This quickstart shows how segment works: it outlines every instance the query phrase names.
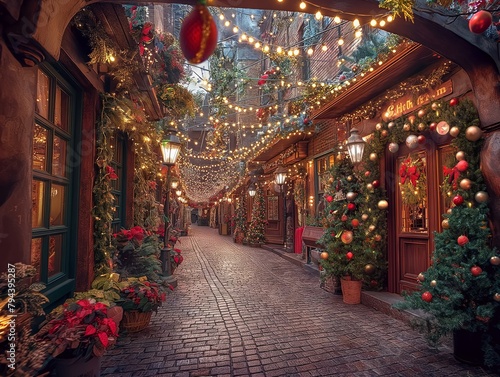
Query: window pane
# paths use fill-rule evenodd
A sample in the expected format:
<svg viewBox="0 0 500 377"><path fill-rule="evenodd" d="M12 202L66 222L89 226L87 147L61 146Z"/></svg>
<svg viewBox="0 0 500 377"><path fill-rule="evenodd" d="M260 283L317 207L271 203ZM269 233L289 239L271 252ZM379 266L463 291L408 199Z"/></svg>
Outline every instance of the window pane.
<svg viewBox="0 0 500 377"><path fill-rule="evenodd" d="M54 113L54 122L56 126L68 132L68 126L69 104L69 97L58 85L56 88L55 106Z"/></svg>
<svg viewBox="0 0 500 377"><path fill-rule="evenodd" d="M65 186L60 185L56 184L52 184L51 191L50 217L50 226L59 225L64 225L64 208L65 190Z"/></svg>
<svg viewBox="0 0 500 377"><path fill-rule="evenodd" d="M45 182L37 180L33 180L32 185L32 228L44 227L43 218L43 213L44 213L43 209L45 186Z"/></svg>
<svg viewBox="0 0 500 377"><path fill-rule="evenodd" d="M36 270L36 274L34 278L34 281L40 281L40 269L41 265L42 247L42 238L34 238L33 240L32 238L31 251L31 264Z"/></svg>
<svg viewBox="0 0 500 377"><path fill-rule="evenodd" d="M62 271L61 267L62 255L62 235L53 235L55 236L50 236L49 241L49 247L48 270L48 275L49 277Z"/></svg>
<svg viewBox="0 0 500 377"><path fill-rule="evenodd" d="M66 141L60 138L61 137L54 136L53 147L52 171L53 175L65 176L66 172Z"/></svg>
<svg viewBox="0 0 500 377"><path fill-rule="evenodd" d="M34 127L33 148L33 168L36 169L45 171L47 168L47 148L48 130L37 124L36 123Z"/></svg>
<svg viewBox="0 0 500 377"><path fill-rule="evenodd" d="M49 95L50 81L49 77L45 75L42 71L38 71L37 95L36 103L36 107L35 111L44 118L48 119L49 109Z"/></svg>

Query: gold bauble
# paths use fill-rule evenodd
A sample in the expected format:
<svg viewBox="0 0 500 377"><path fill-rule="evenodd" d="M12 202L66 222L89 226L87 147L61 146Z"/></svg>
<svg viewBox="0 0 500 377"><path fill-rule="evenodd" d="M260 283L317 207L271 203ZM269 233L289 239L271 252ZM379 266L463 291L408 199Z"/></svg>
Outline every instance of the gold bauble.
<svg viewBox="0 0 500 377"><path fill-rule="evenodd" d="M437 286L437 281L436 280L432 280L430 283L430 286L435 287Z"/></svg>
<svg viewBox="0 0 500 377"><path fill-rule="evenodd" d="M321 259L326 260L327 260L329 256L328 252L323 251L320 255Z"/></svg>
<svg viewBox="0 0 500 377"><path fill-rule="evenodd" d="M383 210L388 208L389 204L386 200L380 200L378 203L378 208Z"/></svg>
<svg viewBox="0 0 500 377"><path fill-rule="evenodd" d="M449 227L449 221L448 219L444 219L442 222L442 225L443 229L448 229Z"/></svg>
<svg viewBox="0 0 500 377"><path fill-rule="evenodd" d="M431 106L432 110L436 111L437 110L439 106L438 104L434 102L434 103L431 104Z"/></svg>
<svg viewBox="0 0 500 377"><path fill-rule="evenodd" d="M479 203L483 203L488 201L489 197L488 193L484 191L478 191L475 195L475 200Z"/></svg>
<svg viewBox="0 0 500 377"><path fill-rule="evenodd" d="M449 132L452 137L457 137L459 135L460 131L461 130L457 127L455 126L451 128Z"/></svg>
<svg viewBox="0 0 500 377"><path fill-rule="evenodd" d="M493 265L497 266L500 265L500 257L496 256L492 256L490 259L490 263Z"/></svg>
<svg viewBox="0 0 500 377"><path fill-rule="evenodd" d="M347 181L350 181L348 182L352 181L353 177L354 176L349 175L348 177L347 175Z"/></svg>
<svg viewBox="0 0 500 377"><path fill-rule="evenodd" d="M383 137L387 137L388 135L388 131L384 129L384 130L381 131L381 136Z"/></svg>
<svg viewBox="0 0 500 377"><path fill-rule="evenodd" d="M390 129L394 127L395 123L393 122L389 122L388 125L389 130Z"/></svg>
<svg viewBox="0 0 500 377"><path fill-rule="evenodd" d="M369 155L369 159L372 161L376 161L378 158L377 154L376 153L372 153Z"/></svg>
<svg viewBox="0 0 500 377"><path fill-rule="evenodd" d="M363 221L366 221L368 218L368 214L362 214L361 218L362 218Z"/></svg>
<svg viewBox="0 0 500 377"><path fill-rule="evenodd" d="M500 302L500 293L496 293L493 295L493 299L498 302Z"/></svg>
<svg viewBox="0 0 500 377"><path fill-rule="evenodd" d="M364 272L368 275L372 275L375 271L375 266L372 264L368 264L364 266Z"/></svg>
<svg viewBox="0 0 500 377"><path fill-rule="evenodd" d="M334 178L332 177L331 176L328 180L329 183L333 183L334 182Z"/></svg>
<svg viewBox="0 0 500 377"><path fill-rule="evenodd" d="M355 200L358 195L356 192L348 192L346 195L346 199L349 201L351 201Z"/></svg>
<svg viewBox="0 0 500 377"><path fill-rule="evenodd" d="M416 118L414 115L410 115L409 117L408 115L408 119L412 125L413 123L414 125L414 122Z"/></svg>
<svg viewBox="0 0 500 377"><path fill-rule="evenodd" d="M472 181L469 179L465 178L461 180L459 184L461 189L465 190L469 190L470 189L472 185Z"/></svg>
<svg viewBox="0 0 500 377"><path fill-rule="evenodd" d="M461 151L458 151L456 154L456 158L459 162L460 161L464 160L466 155L465 156L465 152Z"/></svg>
<svg viewBox="0 0 500 377"><path fill-rule="evenodd" d="M422 109L418 111L418 116L422 118L423 117L424 117L426 113L425 114L425 110Z"/></svg>
<svg viewBox="0 0 500 377"><path fill-rule="evenodd" d="M405 123L403 127L403 130L406 131L410 131L411 126L409 125L411 124Z"/></svg>
<svg viewBox="0 0 500 377"><path fill-rule="evenodd" d="M382 128L382 124L381 123L377 123L376 126L376 130L381 130Z"/></svg>
<svg viewBox="0 0 500 377"><path fill-rule="evenodd" d="M480 139L482 135L482 131L479 127L475 126L469 126L466 130L465 136L467 139L468 140L474 142Z"/></svg>
<svg viewBox="0 0 500 377"><path fill-rule="evenodd" d="M367 190L371 191L373 189L373 185L370 183L369 182L366 186Z"/></svg>
<svg viewBox="0 0 500 377"><path fill-rule="evenodd" d="M426 128L427 127L425 123L419 123L418 128L419 131L424 131Z"/></svg>
<svg viewBox="0 0 500 377"><path fill-rule="evenodd" d="M368 229L370 230L368 231L374 231L375 229L375 225L370 225Z"/></svg>
<svg viewBox="0 0 500 377"><path fill-rule="evenodd" d="M419 273L417 277L418 281L423 282L425 279L425 277L423 273Z"/></svg>
<svg viewBox="0 0 500 377"><path fill-rule="evenodd" d="M450 209L447 209L446 213L449 214L453 213L452 212L452 208L448 208Z"/></svg>

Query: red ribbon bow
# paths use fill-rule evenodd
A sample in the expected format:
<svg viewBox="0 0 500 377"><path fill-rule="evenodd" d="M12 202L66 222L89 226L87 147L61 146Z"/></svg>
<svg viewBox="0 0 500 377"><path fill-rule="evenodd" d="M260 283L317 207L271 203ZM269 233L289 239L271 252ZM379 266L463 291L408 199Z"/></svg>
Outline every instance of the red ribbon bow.
<svg viewBox="0 0 500 377"><path fill-rule="evenodd" d="M449 168L445 166L443 166L443 174L448 177L448 183L453 184L453 187L456 188L458 178L460 174L460 173L457 167Z"/></svg>
<svg viewBox="0 0 500 377"><path fill-rule="evenodd" d="M413 166L409 167L405 164L403 164L400 169L399 172L401 179L401 184L405 184L408 179L410 180L414 187L416 187L417 181L420 176L420 174L416 166Z"/></svg>

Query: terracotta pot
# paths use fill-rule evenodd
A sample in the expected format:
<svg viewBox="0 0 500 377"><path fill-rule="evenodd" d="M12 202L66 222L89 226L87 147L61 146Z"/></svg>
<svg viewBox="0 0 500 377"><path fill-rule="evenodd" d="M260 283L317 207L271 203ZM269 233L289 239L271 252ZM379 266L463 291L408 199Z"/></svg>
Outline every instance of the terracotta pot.
<svg viewBox="0 0 500 377"><path fill-rule="evenodd" d="M347 304L361 304L361 295L362 281L353 280L349 277L342 277L341 280L341 286L343 298L343 302Z"/></svg>

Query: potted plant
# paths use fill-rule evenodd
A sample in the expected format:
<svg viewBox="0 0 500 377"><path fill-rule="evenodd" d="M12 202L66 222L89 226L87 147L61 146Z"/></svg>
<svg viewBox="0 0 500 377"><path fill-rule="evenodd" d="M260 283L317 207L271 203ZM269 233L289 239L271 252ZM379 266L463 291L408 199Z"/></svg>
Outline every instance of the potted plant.
<svg viewBox="0 0 500 377"><path fill-rule="evenodd" d="M172 270L172 274L178 266L183 262L183 257L181 254L181 250L177 248L174 248L170 250L170 261Z"/></svg>
<svg viewBox="0 0 500 377"><path fill-rule="evenodd" d="M101 358L105 351L114 345L118 336L117 326L114 320L108 317L108 308L105 304L88 299L84 299L71 303L67 303L53 311L55 317L42 327L36 337L42 341L49 341L51 346L51 354L56 360L54 368L57 375L70 377L92 372L99 376Z"/></svg>
<svg viewBox="0 0 500 377"><path fill-rule="evenodd" d="M130 278L121 282L120 299L116 302L124 309L124 316L122 322L122 327L129 332L139 332L148 326L153 312L157 312L158 309L166 299L166 293L162 291L157 283L147 281L146 279L140 279Z"/></svg>

